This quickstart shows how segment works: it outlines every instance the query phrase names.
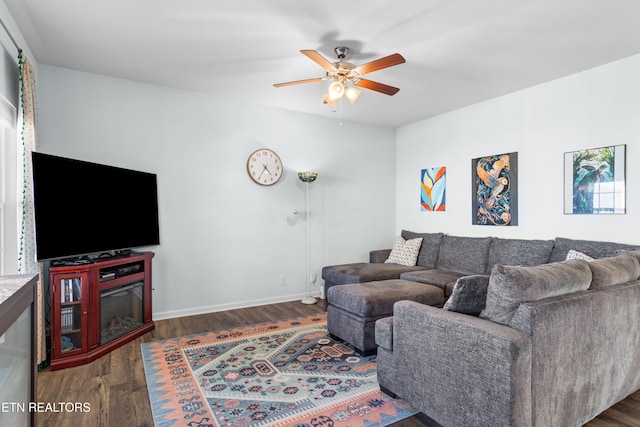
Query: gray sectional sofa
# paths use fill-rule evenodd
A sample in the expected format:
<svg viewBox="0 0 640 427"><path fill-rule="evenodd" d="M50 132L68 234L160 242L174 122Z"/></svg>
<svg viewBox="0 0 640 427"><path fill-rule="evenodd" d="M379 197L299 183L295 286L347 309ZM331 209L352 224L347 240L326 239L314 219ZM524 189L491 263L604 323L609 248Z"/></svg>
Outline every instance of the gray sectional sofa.
<svg viewBox="0 0 640 427"><path fill-rule="evenodd" d="M640 247L615 243L558 238L552 241L461 237L430 233L424 235L417 268L395 266L382 263L385 251L372 251L371 263L324 267L323 276L328 287L328 326L335 315L337 330L352 330L357 323L352 319L341 329L347 306L335 299L357 299L365 289L367 304L348 303L351 308L371 310L381 307L372 296L375 290L408 282L419 282L432 290L437 289L449 298L443 306L410 299L394 302L391 314L374 320L379 384L389 394L399 396L443 426L580 426L640 388ZM565 260L571 249L596 258L589 262L582 260ZM403 237L411 238L419 234L403 231Z"/></svg>
<svg viewBox="0 0 640 427"><path fill-rule="evenodd" d="M378 378L381 388L389 394L403 398L442 426L513 426L562 427L581 426L609 407L640 389L640 251L633 256L623 255L591 261L576 260L554 263L533 267L495 266L485 284L486 300L472 298L480 312L479 317L408 301L396 302L392 316L376 322Z"/></svg>
<svg viewBox="0 0 640 427"><path fill-rule="evenodd" d="M532 266L552 262L563 261L571 249L587 254L595 259L612 255L616 250L625 249L633 250L639 247L610 242L570 239L558 237L554 240L507 239L492 237L471 237L446 235L442 233L419 233L403 230L401 236L405 239L424 238L415 267L384 263L392 249L375 250L370 252L370 259L368 263L356 263L328 266L321 269L327 295L331 286L394 279L404 279L439 286L445 294L445 298L449 296L457 279L463 276L482 274L489 274L495 264Z"/></svg>

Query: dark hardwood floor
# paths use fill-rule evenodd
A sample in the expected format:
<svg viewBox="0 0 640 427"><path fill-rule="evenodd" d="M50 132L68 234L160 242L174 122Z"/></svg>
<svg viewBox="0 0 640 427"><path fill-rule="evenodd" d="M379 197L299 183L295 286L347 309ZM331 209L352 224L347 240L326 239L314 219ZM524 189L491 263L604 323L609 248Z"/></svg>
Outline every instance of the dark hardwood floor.
<svg viewBox="0 0 640 427"><path fill-rule="evenodd" d="M63 402L89 402L90 412L50 412L37 414L37 426L73 427L84 426L90 427L101 426L153 426L152 416L146 384L140 348L140 343L245 325L312 314L326 311L326 303L322 301L315 305L304 305L297 301L160 321L156 321L156 329L89 364L52 372L47 368L38 374L38 401L46 403ZM640 390L585 425L589 427L621 427L640 426ZM399 427L433 427L437 425L424 416L418 415L394 424Z"/></svg>

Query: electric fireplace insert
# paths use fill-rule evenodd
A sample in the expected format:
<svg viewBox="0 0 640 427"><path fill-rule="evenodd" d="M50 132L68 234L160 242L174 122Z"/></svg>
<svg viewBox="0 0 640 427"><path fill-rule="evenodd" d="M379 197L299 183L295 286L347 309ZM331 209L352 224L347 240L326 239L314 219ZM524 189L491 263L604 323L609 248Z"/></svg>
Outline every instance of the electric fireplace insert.
<svg viewBox="0 0 640 427"><path fill-rule="evenodd" d="M101 340L101 346L144 325L144 281L136 282L115 287L101 290L100 295Z"/></svg>

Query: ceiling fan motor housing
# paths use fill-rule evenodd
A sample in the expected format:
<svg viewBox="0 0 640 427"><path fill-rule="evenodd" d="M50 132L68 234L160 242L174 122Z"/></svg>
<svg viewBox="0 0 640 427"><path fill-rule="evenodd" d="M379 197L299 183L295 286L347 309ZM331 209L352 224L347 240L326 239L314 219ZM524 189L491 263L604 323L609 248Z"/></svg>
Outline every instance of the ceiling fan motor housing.
<svg viewBox="0 0 640 427"><path fill-rule="evenodd" d="M348 47L340 46L334 49L339 60L341 60L345 58L347 53L348 53L349 49Z"/></svg>
<svg viewBox="0 0 640 427"><path fill-rule="evenodd" d="M330 79L342 82L343 83L349 80L356 78L359 74L353 70L357 67L357 66L347 61L342 61L334 64L336 68L335 70L327 70L327 77Z"/></svg>

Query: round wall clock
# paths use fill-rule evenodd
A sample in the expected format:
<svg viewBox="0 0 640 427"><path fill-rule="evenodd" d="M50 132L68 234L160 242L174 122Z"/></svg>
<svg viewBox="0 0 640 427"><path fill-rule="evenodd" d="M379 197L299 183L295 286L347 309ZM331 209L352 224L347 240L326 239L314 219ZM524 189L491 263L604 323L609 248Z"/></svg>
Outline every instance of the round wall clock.
<svg viewBox="0 0 640 427"><path fill-rule="evenodd" d="M279 181L283 172L283 165L281 160L277 153L272 150L265 148L254 151L249 157L247 163L247 172L254 182L266 186L272 185Z"/></svg>

